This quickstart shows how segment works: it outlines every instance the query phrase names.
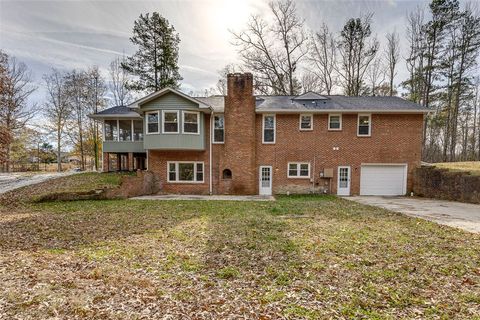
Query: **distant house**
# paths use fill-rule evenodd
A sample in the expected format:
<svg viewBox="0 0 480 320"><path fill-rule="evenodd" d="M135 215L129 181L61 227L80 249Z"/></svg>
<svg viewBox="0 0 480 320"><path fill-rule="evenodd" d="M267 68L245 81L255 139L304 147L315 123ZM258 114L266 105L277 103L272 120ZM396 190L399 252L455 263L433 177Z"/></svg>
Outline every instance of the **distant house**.
<svg viewBox="0 0 480 320"><path fill-rule="evenodd" d="M228 74L228 95L202 98L189 96L170 87L151 94L127 106L114 107L90 116L104 124L103 171L110 171L114 161L118 170L148 169L158 174L162 181L162 192L193 194L261 194L327 192L342 195L403 195L412 188L412 171L420 164L423 120L426 108L398 97L363 97L325 96L311 92L297 96L254 96L252 74Z"/></svg>

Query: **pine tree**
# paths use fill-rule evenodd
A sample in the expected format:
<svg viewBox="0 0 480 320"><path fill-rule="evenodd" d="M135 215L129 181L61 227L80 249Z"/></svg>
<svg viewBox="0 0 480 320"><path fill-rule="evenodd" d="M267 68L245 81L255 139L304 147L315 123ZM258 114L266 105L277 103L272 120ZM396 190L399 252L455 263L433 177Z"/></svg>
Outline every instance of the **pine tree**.
<svg viewBox="0 0 480 320"><path fill-rule="evenodd" d="M122 67L137 79L128 82L128 88L132 90L139 91L154 92L166 87L179 88L179 82L182 78L179 73L178 60L178 55L180 38L174 27L169 24L168 20L155 11L151 16L149 13L142 15L134 22L133 35L130 39L132 43L138 46L137 52L132 56L127 58L126 62L122 63Z"/></svg>

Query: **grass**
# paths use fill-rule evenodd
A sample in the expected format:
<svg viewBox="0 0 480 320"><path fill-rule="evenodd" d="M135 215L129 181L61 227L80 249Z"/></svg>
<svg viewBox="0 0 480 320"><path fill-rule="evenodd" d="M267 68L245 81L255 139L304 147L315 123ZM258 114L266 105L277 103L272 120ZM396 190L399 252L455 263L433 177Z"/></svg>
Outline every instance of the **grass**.
<svg viewBox="0 0 480 320"><path fill-rule="evenodd" d="M468 171L473 175L480 175L480 161L471 161L467 162L456 162L436 163L435 165L436 167L441 168L448 169L452 171Z"/></svg>
<svg viewBox="0 0 480 320"><path fill-rule="evenodd" d="M179 318L334 319L377 319L448 318L480 319L480 236L330 196L291 196L279 198L276 202L169 201L138 201L126 200L59 202L31 204L13 208L0 207L0 312L7 318L93 318L136 319Z"/></svg>
<svg viewBox="0 0 480 320"><path fill-rule="evenodd" d="M0 195L0 204L6 205L13 204L20 202L34 202L41 197L48 194L68 192L88 192L96 189L111 188L120 185L122 177L125 175L131 175L135 173L101 173L89 172L87 173L82 173L50 180L38 184L27 186L13 190L4 194Z"/></svg>

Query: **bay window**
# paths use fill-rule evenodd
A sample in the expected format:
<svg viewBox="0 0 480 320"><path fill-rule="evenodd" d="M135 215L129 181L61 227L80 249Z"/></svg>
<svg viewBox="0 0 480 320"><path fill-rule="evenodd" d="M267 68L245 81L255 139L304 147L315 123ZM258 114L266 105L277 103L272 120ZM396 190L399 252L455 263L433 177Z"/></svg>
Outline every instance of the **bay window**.
<svg viewBox="0 0 480 320"><path fill-rule="evenodd" d="M164 109L162 119L162 133L179 133L179 129L178 118L179 112L177 111L165 111Z"/></svg>
<svg viewBox="0 0 480 320"><path fill-rule="evenodd" d="M200 116L198 112L183 111L183 133L188 134L198 134L199 132L199 118Z"/></svg>

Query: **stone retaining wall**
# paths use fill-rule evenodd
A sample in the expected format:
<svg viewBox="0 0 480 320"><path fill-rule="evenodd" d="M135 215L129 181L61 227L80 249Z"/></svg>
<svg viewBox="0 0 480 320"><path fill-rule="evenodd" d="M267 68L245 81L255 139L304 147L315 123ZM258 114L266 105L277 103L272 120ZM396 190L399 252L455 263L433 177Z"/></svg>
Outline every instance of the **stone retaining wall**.
<svg viewBox="0 0 480 320"><path fill-rule="evenodd" d="M421 167L415 169L414 176L414 185L413 190L416 195L431 198L450 200L472 203L480 203L480 176L471 175L467 172L450 171L446 169L441 169L433 167Z"/></svg>

